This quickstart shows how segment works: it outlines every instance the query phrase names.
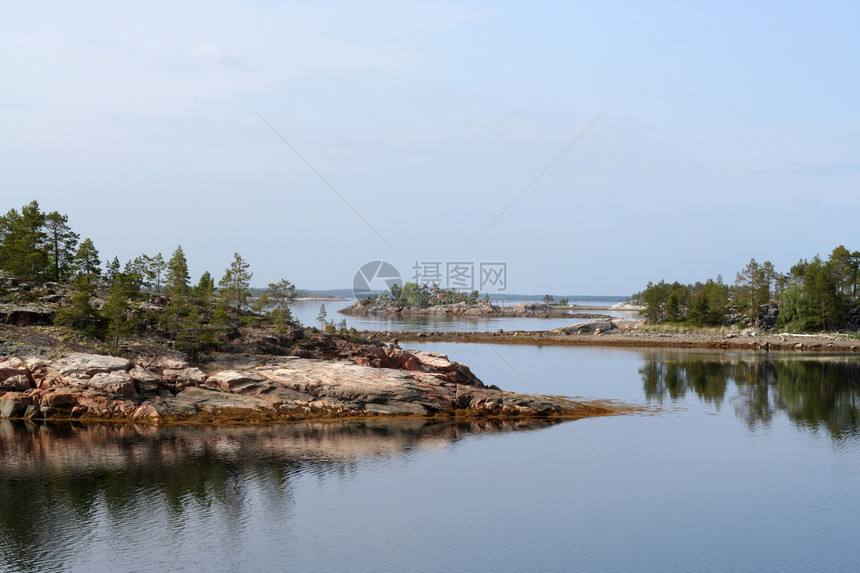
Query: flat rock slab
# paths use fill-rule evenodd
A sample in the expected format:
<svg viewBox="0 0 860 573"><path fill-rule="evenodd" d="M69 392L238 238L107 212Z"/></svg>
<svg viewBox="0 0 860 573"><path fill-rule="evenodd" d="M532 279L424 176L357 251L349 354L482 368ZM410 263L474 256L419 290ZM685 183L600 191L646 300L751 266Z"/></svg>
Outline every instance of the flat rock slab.
<svg viewBox="0 0 860 573"><path fill-rule="evenodd" d="M362 353L362 346L350 343L348 359L334 360L298 357L245 360L226 360L233 367L226 369L197 369L180 363L154 362L132 364L127 359L91 354L70 354L52 362L47 361L28 371L23 363L13 363L33 376L34 388L18 368L9 367L1 371L10 388L0 387L0 417L10 418L37 414L46 417L49 408L51 418L86 417L119 418L156 423L164 416L236 410L280 412L295 412L300 416L370 412L386 414L431 415L466 410L507 414L543 414L574 410L579 405L562 399L505 392L493 387L487 387L464 366L450 360L444 354L404 350L395 347L367 345ZM379 364L390 364L400 367L384 367Z"/></svg>
<svg viewBox="0 0 860 573"><path fill-rule="evenodd" d="M76 376L80 377L85 376L90 377L99 373L108 373L120 370L127 371L131 368L131 364L127 359L103 355L74 353L66 356L55 361L53 364L60 374L64 376Z"/></svg>

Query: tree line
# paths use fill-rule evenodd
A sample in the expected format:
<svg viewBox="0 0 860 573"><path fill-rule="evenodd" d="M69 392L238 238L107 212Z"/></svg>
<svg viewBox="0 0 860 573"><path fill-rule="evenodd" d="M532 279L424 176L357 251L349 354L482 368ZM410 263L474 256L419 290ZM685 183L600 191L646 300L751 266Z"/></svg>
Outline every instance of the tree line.
<svg viewBox="0 0 860 573"><path fill-rule="evenodd" d="M116 351L121 337L134 333L156 332L176 341L176 347L194 357L200 351L224 343L242 320L265 319L265 324L283 332L296 323L289 310L297 295L295 286L285 279L269 284L267 289L252 302L250 265L237 253L216 286L214 277L207 271L192 285L185 253L180 245L167 261L160 252L151 256L144 253L122 265L117 256L102 266L99 252L90 238L83 239L69 227L67 216L56 212L44 213L36 200L18 210L14 208L0 218L0 269L31 280L71 283L74 289L69 305L57 312L55 323L83 331L89 335L110 340ZM99 294L106 295L99 309L95 304Z"/></svg>
<svg viewBox="0 0 860 573"><path fill-rule="evenodd" d="M470 306L478 305L480 295L476 289L470 292L462 292L455 289L442 288L437 284L430 285L413 282L407 282L401 286L396 284L392 285L389 291L384 291L379 297L380 301L390 300L398 304L418 308L428 308L433 306L465 303ZM484 297L484 303L490 304L489 294Z"/></svg>
<svg viewBox="0 0 860 573"><path fill-rule="evenodd" d="M634 295L631 300L645 306L643 314L649 322L687 323L699 326L713 326L733 323L798 332L807 332L856 328L856 322L860 314L860 251L852 251L841 245L834 249L826 260L817 255L810 260L801 259L786 272L777 272L770 260L760 264L753 258L737 275L733 285L724 284L721 276L692 284L666 283L663 279L658 283L649 282L645 290Z"/></svg>

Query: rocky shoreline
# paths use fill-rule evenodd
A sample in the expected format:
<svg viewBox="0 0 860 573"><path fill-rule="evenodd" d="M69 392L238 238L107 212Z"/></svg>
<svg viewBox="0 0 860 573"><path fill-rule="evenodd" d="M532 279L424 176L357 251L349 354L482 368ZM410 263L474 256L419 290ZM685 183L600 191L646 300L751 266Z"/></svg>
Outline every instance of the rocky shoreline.
<svg viewBox="0 0 860 573"><path fill-rule="evenodd" d="M164 356L127 358L80 352L65 353L53 359L37 354L24 358L12 356L0 361L0 418L108 421L161 424L281 423L308 420L402 416L461 419L476 418L576 418L615 413L605 404L575 402L562 398L514 393L484 384L465 366L436 353L403 350L397 346L350 341L342 338L325 339L325 352L337 358L240 354L221 354L196 367L184 359Z"/></svg>
<svg viewBox="0 0 860 573"><path fill-rule="evenodd" d="M637 328L643 321L630 319L608 318L591 320L568 327L549 331L433 332L400 331L365 333L369 339L380 341L396 340L401 341L455 342L470 343L591 346L692 348L729 350L843 352L860 352L860 339L846 335L770 333L763 333L751 330L720 333L681 332L677 333L651 332Z"/></svg>

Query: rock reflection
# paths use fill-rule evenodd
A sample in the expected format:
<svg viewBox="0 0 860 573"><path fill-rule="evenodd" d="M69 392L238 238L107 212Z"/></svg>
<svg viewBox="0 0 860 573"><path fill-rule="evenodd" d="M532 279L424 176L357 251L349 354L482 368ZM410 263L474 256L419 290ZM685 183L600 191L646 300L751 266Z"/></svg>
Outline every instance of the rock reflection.
<svg viewBox="0 0 860 573"><path fill-rule="evenodd" d="M0 421L0 561L13 570L64 570L64 560L106 523L124 531L138 527L143 535L178 536L185 518L207 511L216 512L232 531L240 530L254 499L263 498L266 511L288 514L293 503L292 482L301 474L324 477L349 475L359 464L369 460L416 455L421 450L447 447L469 435L541 429L554 422L484 422L458 424L426 421L325 423L272 427L207 428L88 425ZM172 524L173 531L151 532L151 521L154 515L159 522Z"/></svg>
<svg viewBox="0 0 860 573"><path fill-rule="evenodd" d="M736 415L752 429L759 425L768 425L777 413L783 413L799 427L815 430L825 428L835 440L860 434L860 360L854 357L836 356L823 357L749 356L679 355L648 356L639 371L643 379L645 396L650 401L679 400L692 391L702 400L719 408L728 400L733 404ZM736 393L732 398L727 398L730 385L734 385Z"/></svg>

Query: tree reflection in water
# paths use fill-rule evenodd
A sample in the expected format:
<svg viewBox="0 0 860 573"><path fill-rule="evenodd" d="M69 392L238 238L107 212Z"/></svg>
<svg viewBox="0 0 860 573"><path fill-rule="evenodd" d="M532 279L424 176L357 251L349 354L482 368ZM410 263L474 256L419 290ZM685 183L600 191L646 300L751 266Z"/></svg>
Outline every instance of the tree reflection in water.
<svg viewBox="0 0 860 573"><path fill-rule="evenodd" d="M554 425L552 421L480 422L459 424L423 421L323 423L273 427L197 428L33 423L0 421L0 559L0 571L65 570L77 551L83 551L100 532L124 538L117 543L145 543L166 548L180 544L175 540L200 538L200 521L217 514L217 522L225 537L217 542L230 545L242 531L249 512L256 509L283 518L289 516L293 503L293 484L301 474L320 478L349 476L364 461L414 455L417 451L449 446L467 435L534 430Z"/></svg>
<svg viewBox="0 0 860 573"><path fill-rule="evenodd" d="M685 356L680 354L676 356L648 357L639 371L643 381L646 399L650 401L679 400L691 391L706 403L712 404L718 409L726 402L730 385L736 386L737 394L729 399L734 405L736 414L752 429L759 425L768 425L777 412L785 413L791 421L799 427L814 430L824 427L835 440L858 435L858 390L860 386L860 360L854 357L836 356L809 357L771 356Z"/></svg>

